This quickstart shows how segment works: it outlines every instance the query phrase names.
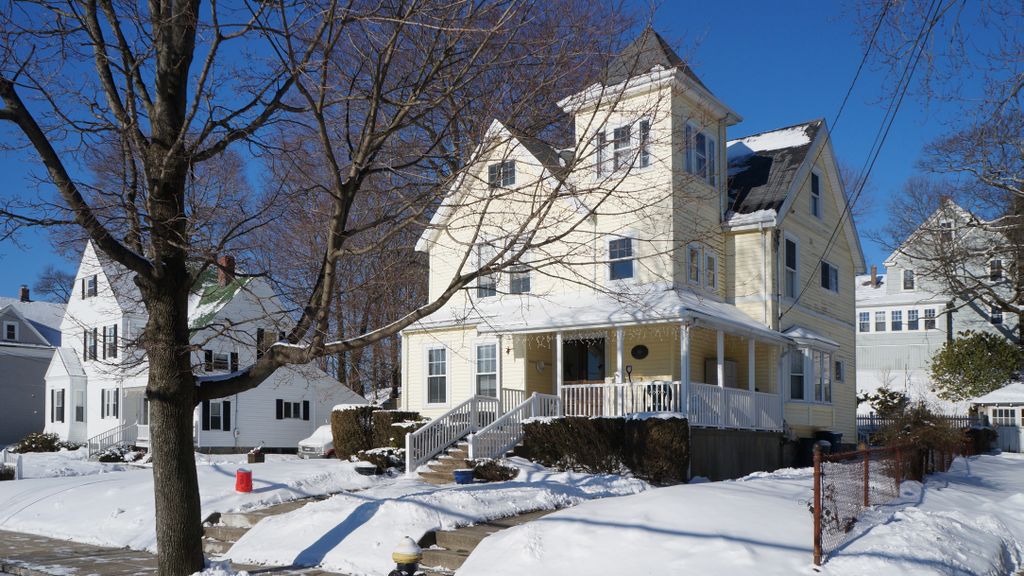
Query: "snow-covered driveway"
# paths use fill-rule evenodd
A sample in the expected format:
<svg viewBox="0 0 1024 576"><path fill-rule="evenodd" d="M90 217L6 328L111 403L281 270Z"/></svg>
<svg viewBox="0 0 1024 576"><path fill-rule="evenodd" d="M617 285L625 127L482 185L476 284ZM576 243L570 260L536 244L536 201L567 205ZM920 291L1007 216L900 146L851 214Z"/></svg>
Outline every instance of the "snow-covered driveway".
<svg viewBox="0 0 1024 576"><path fill-rule="evenodd" d="M851 540L817 573L811 563L812 520L807 504L813 495L810 470L784 470L771 474L756 474L737 481L685 485L648 491L642 494L585 503L486 538L458 572L458 576L560 576L565 574L612 575L672 574L786 576L797 574L815 574L880 576L884 574L1008 576L1020 567L1024 537L1024 456L1010 454L957 460L949 473L931 476L925 485L905 482L901 502L877 509L859 522Z"/></svg>

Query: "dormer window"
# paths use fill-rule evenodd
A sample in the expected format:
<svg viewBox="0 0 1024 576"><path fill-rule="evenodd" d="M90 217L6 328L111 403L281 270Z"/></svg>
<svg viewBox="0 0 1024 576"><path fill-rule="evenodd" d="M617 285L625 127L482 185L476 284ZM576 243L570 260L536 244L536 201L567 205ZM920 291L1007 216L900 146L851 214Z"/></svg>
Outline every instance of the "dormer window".
<svg viewBox="0 0 1024 576"><path fill-rule="evenodd" d="M816 173L812 172L810 181L811 183L811 187L810 202L811 200L810 210L812 215L819 218L823 218L822 203L820 185L820 176Z"/></svg>
<svg viewBox="0 0 1024 576"><path fill-rule="evenodd" d="M686 148L686 171L713 187L717 187L717 163L716 159L717 141L710 133L700 130L692 124L687 124L685 130Z"/></svg>
<svg viewBox="0 0 1024 576"><path fill-rule="evenodd" d="M902 282L903 286L903 290L914 290L916 285L916 281L915 274L914 270L909 269L905 269L902 274L903 275Z"/></svg>
<svg viewBox="0 0 1024 576"><path fill-rule="evenodd" d="M13 322L5 321L3 324L3 339L7 341L17 341L18 337L19 327L17 322Z"/></svg>
<svg viewBox="0 0 1024 576"><path fill-rule="evenodd" d="M509 160L488 165L488 182L491 188L496 188L501 187L505 188L510 187L515 185L515 161Z"/></svg>
<svg viewBox="0 0 1024 576"><path fill-rule="evenodd" d="M596 172L598 176L606 175L622 170L627 170L634 167L644 168L650 165L650 122L645 119L632 124L623 125L598 133L595 138L595 143L597 155L596 162Z"/></svg>
<svg viewBox="0 0 1024 576"><path fill-rule="evenodd" d="M92 276L85 277L81 279L81 293L83 299L97 296L97 275L90 275Z"/></svg>

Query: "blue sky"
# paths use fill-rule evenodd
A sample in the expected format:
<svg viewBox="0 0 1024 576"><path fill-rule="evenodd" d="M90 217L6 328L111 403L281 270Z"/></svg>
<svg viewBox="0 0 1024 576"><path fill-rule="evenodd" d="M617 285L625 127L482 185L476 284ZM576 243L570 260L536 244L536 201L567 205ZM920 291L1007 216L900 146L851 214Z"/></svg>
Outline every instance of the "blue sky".
<svg viewBox="0 0 1024 576"><path fill-rule="evenodd" d="M744 121L731 129L730 139L824 116L831 125L863 54L858 36L839 3L802 1L780 2L699 2L677 0L665 2L656 13L654 28L691 60L694 70L717 96L744 117ZM887 222L887 198L901 190L904 182L915 172L915 164L926 144L945 131L942 120L955 115L955 110L925 108L909 98L902 108L871 176L873 187L861 200L867 209L857 222L868 266L881 263L888 251L868 239L867 235ZM833 142L840 160L858 169L864 164L885 110L880 101L883 78L879 70L865 70L842 116L833 128ZM32 284L47 264L55 264L73 272L74 264L54 256L44 233L33 232L20 235L18 243L0 241L0 295L16 296L19 284ZM0 189L0 199L19 196L35 197L42 188L29 174L40 175L37 157L26 152L0 152L0 170L5 184ZM0 129L0 139L10 140L13 133L6 127ZM695 51L684 48L697 43Z"/></svg>

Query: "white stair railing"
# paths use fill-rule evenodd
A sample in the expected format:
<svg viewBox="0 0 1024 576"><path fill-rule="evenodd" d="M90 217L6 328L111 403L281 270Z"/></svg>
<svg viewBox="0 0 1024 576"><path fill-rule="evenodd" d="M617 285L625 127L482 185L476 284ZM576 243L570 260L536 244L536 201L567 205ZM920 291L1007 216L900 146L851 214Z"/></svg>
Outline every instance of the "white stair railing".
<svg viewBox="0 0 1024 576"><path fill-rule="evenodd" d="M124 424L102 433L87 440L87 454L89 458L113 446L122 445L133 445L137 442L138 428L138 423L132 423L130 424Z"/></svg>
<svg viewBox="0 0 1024 576"><path fill-rule="evenodd" d="M554 395L540 394L536 392L526 400L500 417L490 424L469 436L469 458L496 458L505 454L523 439L523 422L529 418L538 417L555 417L560 415L561 409L561 399Z"/></svg>
<svg viewBox="0 0 1024 576"><path fill-rule="evenodd" d="M497 418L499 406L499 398L483 396L474 396L453 408L416 431L406 435L406 473L412 473L419 466L468 435L487 426Z"/></svg>

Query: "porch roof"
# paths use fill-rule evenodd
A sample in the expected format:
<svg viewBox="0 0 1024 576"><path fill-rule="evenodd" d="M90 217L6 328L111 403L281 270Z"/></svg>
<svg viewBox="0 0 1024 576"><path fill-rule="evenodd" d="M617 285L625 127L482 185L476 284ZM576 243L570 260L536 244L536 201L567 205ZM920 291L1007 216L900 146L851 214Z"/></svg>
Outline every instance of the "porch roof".
<svg viewBox="0 0 1024 576"><path fill-rule="evenodd" d="M628 292L619 293L583 291L552 295L536 295L508 296L477 302L472 312L463 316L461 322L450 312L432 315L416 328L425 328L447 324L476 324L479 333L523 333L620 327L691 320L732 333L757 339L785 343L791 343L790 338L759 323L734 306L685 289L677 289L661 283L634 287Z"/></svg>

